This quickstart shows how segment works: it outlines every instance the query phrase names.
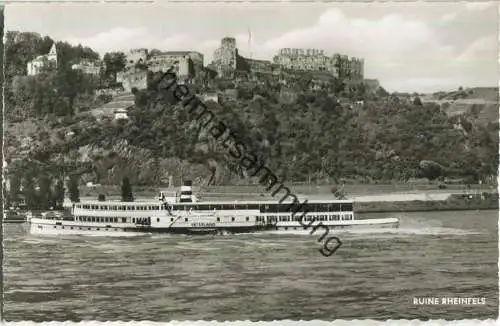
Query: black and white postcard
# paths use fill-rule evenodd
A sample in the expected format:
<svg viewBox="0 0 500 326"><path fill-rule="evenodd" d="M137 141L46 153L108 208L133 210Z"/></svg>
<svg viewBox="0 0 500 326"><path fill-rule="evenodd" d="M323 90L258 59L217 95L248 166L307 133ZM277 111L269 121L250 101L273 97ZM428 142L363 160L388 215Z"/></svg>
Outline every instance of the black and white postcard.
<svg viewBox="0 0 500 326"><path fill-rule="evenodd" d="M119 321L180 322L205 321L262 321L274 324L349 321L354 325L372 325L374 321L403 320L465 320L464 326L479 320L495 323L499 313L498 244L498 163L499 151L498 6L495 2L316 3L104 2L90 3L7 3L4 8L3 67L3 320L8 322Z"/></svg>

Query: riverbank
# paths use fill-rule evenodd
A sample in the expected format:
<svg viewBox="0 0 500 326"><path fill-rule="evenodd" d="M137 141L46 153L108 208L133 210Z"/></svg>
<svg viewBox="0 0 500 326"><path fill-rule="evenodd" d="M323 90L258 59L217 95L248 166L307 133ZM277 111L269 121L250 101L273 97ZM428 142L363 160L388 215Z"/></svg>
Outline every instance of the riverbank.
<svg viewBox="0 0 500 326"><path fill-rule="evenodd" d="M381 213L404 212L446 211L473 210L498 210L499 206L498 199L498 193L489 193L487 194L473 194L465 195L453 194L444 200L420 200L398 201L357 202L355 204L355 211L358 213Z"/></svg>

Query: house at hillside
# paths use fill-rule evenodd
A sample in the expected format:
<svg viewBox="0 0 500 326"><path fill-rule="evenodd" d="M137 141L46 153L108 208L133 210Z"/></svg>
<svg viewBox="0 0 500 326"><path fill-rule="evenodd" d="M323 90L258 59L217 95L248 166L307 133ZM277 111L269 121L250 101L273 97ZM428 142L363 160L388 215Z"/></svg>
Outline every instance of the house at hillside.
<svg viewBox="0 0 500 326"><path fill-rule="evenodd" d="M127 108L118 108L120 109L116 109L114 113L114 119L117 120L127 120L129 119L128 115L128 111Z"/></svg>
<svg viewBox="0 0 500 326"><path fill-rule="evenodd" d="M51 48L48 54L38 56L31 61L27 63L27 76L33 76L38 75L43 69L52 67L57 69L57 53L56 44L54 43Z"/></svg>
<svg viewBox="0 0 500 326"><path fill-rule="evenodd" d="M140 49L132 49L127 53L126 54L126 67L124 68L128 69L132 68L138 64L146 64L148 54L148 50L143 48L138 48Z"/></svg>
<svg viewBox="0 0 500 326"><path fill-rule="evenodd" d="M148 70L155 72L167 72L172 66L177 65L177 70L176 72L179 78L184 79L195 76L195 75L203 70L204 59L203 54L195 51L166 51L153 56L147 61Z"/></svg>
<svg viewBox="0 0 500 326"><path fill-rule="evenodd" d="M124 71L117 73L117 82L122 84L123 88L125 92L131 92L133 88L140 90L147 89L148 74L148 70L137 67L133 67L127 69Z"/></svg>
<svg viewBox="0 0 500 326"><path fill-rule="evenodd" d="M123 94L116 97L111 101L98 108L91 110L92 115L99 119L106 117L110 119L117 120L129 119L128 114L128 110L135 105L135 95L129 93Z"/></svg>
<svg viewBox="0 0 500 326"><path fill-rule="evenodd" d="M116 96L119 94L124 92L125 91L122 85L119 86L103 88L100 88L95 90L95 94L96 96L107 95Z"/></svg>
<svg viewBox="0 0 500 326"><path fill-rule="evenodd" d="M72 67L73 70L80 70L82 73L93 76L99 76L102 68L102 63L100 62L86 60L82 60L81 62L77 64L73 64Z"/></svg>

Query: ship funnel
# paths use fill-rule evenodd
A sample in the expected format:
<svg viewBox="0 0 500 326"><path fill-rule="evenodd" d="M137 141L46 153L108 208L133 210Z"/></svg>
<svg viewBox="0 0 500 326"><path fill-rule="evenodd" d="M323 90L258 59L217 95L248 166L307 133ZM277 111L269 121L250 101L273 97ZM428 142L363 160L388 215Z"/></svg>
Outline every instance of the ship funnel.
<svg viewBox="0 0 500 326"><path fill-rule="evenodd" d="M192 181L188 180L186 181L185 181L183 186L181 186L180 202L193 202L192 187Z"/></svg>

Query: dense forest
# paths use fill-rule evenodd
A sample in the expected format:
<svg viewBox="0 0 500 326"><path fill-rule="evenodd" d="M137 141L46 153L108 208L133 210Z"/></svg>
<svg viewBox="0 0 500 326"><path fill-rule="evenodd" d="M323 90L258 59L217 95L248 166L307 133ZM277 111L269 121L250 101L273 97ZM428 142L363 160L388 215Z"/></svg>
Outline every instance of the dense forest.
<svg viewBox="0 0 500 326"><path fill-rule="evenodd" d="M220 122L224 121L262 162L273 169L276 174L290 181L337 182L341 179L351 179L367 182L378 180L407 180L411 178L426 177L432 179L440 177L466 178L475 183L483 177L496 174L498 146L497 136L498 124L492 123L486 126L475 125L469 121L474 118L465 116L450 118L435 104L423 104L417 100L411 103L390 97L365 102L360 106L354 107L340 104L334 95L323 92L302 92L294 103L279 103L279 93L257 87L246 91L258 93L251 100L235 99L222 100L210 106ZM205 135L185 108L175 103L173 96L167 92L159 97L167 100L158 101L158 90L136 94L141 98L126 125L115 125L115 132L122 135L130 145L148 149L160 157L175 157L192 162L202 163L210 160L227 165L233 164L215 142ZM429 161L435 164L422 164Z"/></svg>
<svg viewBox="0 0 500 326"><path fill-rule="evenodd" d="M402 181L422 177L430 179L461 178L473 182L489 179L496 174L498 163L498 121L482 124L475 123L476 111L450 117L436 104L422 103L418 97L411 100L381 90L369 94L361 87L348 89L335 80L321 87L311 88L311 77L306 74L291 80L285 88L273 79L235 84L230 81L214 78L202 85L192 84L189 88L216 91L232 90L234 95L221 97L218 103L208 101L207 106L216 114L218 121L224 121L259 159L272 169L275 174L288 182L336 183L343 179L358 182L379 182ZM6 111L7 117L6 144L12 193L31 191L40 203L60 201L63 178L70 176L73 183L88 182L117 185L127 176L134 185L161 186L170 175L178 180L188 178L209 184L254 183L238 165L196 122L188 111L177 102L171 91L162 90L152 83L148 89L134 92L136 105L129 111L129 121L115 121L105 118L97 121L87 110L100 104L94 93L95 89L113 82L116 72L123 68L123 53L111 53L104 56L105 65L101 77L93 79L71 69L71 64L83 59L98 59L99 55L90 48L58 42L59 68L33 77L26 77L26 63L38 55L47 53L54 40L31 33L6 33ZM295 96L284 99L291 90Z"/></svg>

